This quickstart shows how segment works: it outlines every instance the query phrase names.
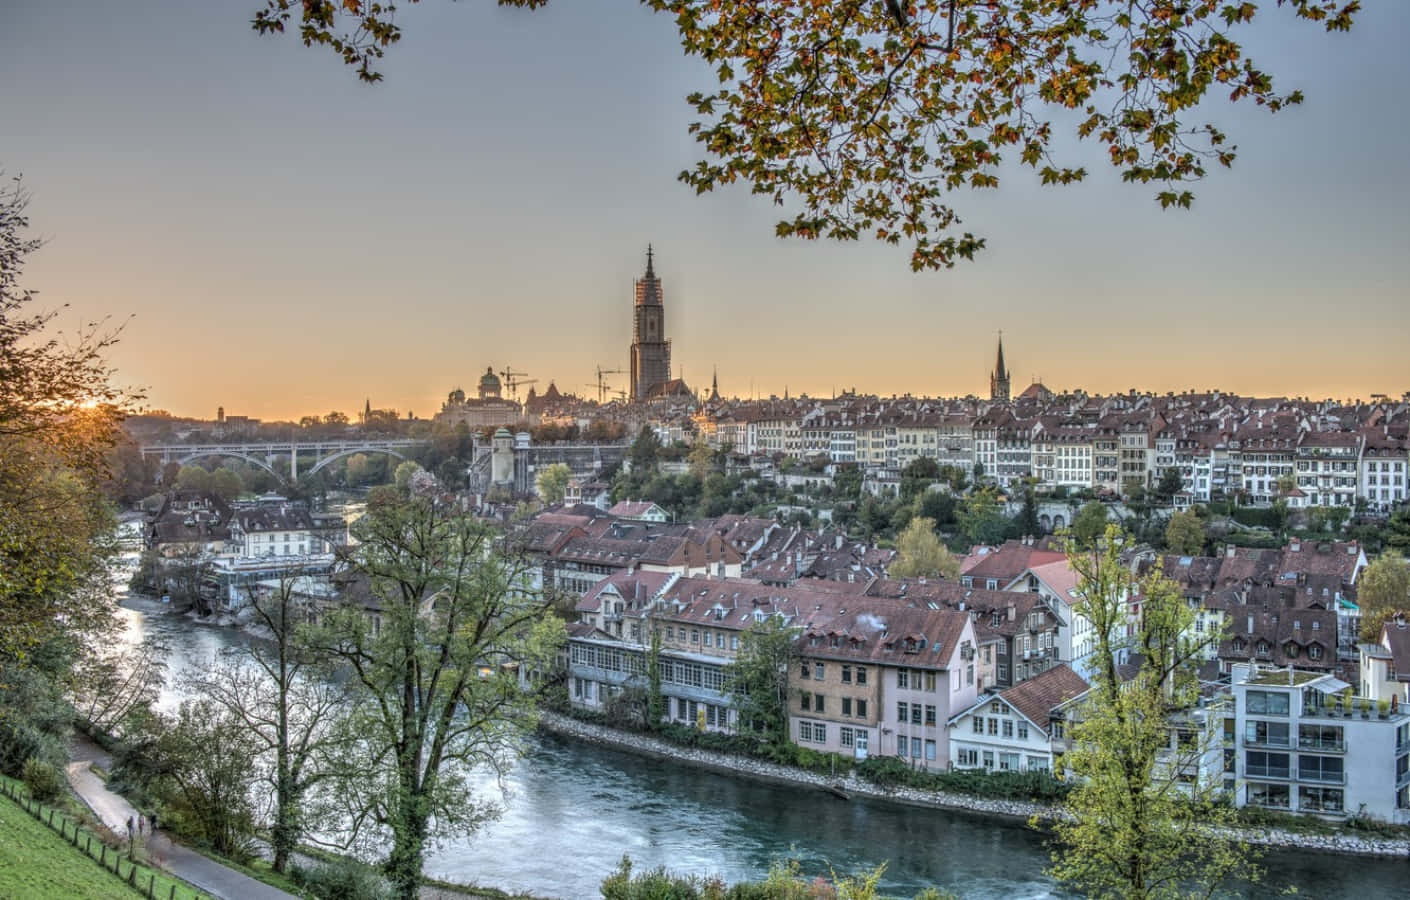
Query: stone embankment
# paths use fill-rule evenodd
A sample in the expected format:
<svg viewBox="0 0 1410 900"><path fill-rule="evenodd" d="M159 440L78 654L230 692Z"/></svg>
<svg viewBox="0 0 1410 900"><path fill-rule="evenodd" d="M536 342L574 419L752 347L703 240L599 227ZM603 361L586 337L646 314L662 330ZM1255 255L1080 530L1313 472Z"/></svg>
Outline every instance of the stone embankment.
<svg viewBox="0 0 1410 900"><path fill-rule="evenodd" d="M758 759L681 746L644 735L618 730L546 711L541 714L540 726L549 732L640 755L677 761L724 774L783 784L808 786L827 791L840 790L850 795L922 807L939 808L1026 821L1036 816L1043 820L1057 814L1053 808L1039 803L978 797L973 795L902 787L886 789L851 774L833 777ZM1369 835L1300 833L1273 828L1242 829L1238 836L1252 844L1347 854L1403 858L1410 855L1410 838L1393 838Z"/></svg>

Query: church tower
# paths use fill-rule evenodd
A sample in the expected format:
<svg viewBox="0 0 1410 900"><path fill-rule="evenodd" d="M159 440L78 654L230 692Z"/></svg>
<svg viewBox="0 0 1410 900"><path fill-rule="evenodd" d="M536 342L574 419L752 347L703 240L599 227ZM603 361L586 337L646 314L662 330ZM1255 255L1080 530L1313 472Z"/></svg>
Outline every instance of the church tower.
<svg viewBox="0 0 1410 900"><path fill-rule="evenodd" d="M992 402L1010 402L1010 372L1005 366L1005 362L1002 341L1002 334L1000 333L998 344L997 355L995 370L990 377L990 396Z"/></svg>
<svg viewBox="0 0 1410 900"><path fill-rule="evenodd" d="M644 277L635 281L635 295L633 341L630 353L631 401L638 402L648 398L653 390L670 379L670 343L665 336L663 296L660 279L654 273L654 252L649 244L647 254L647 263Z"/></svg>

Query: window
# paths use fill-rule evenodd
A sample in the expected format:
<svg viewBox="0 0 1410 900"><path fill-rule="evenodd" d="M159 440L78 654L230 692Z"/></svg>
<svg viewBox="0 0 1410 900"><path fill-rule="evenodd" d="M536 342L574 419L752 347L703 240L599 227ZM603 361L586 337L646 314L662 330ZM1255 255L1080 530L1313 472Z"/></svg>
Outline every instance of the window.
<svg viewBox="0 0 1410 900"><path fill-rule="evenodd" d="M1290 774L1290 759L1288 753L1274 753L1258 751L1247 751L1245 773L1249 777L1289 778Z"/></svg>
<svg viewBox="0 0 1410 900"><path fill-rule="evenodd" d="M739 648L739 635L731 635L730 642L730 649L733 651L737 651Z"/></svg>
<svg viewBox="0 0 1410 900"><path fill-rule="evenodd" d="M909 719L909 704L905 702L898 702L897 707L897 720L901 723L906 723Z"/></svg>
<svg viewBox="0 0 1410 900"><path fill-rule="evenodd" d="M692 643L699 643L699 629L691 629L691 639L690 637Z"/></svg>
<svg viewBox="0 0 1410 900"><path fill-rule="evenodd" d="M844 747L854 747L854 732L852 728L848 727L843 727L840 729L839 740L840 745Z"/></svg>
<svg viewBox="0 0 1410 900"><path fill-rule="evenodd" d="M903 668L897 670L897 685L898 689L907 689L909 686L908 670Z"/></svg>
<svg viewBox="0 0 1410 900"><path fill-rule="evenodd" d="M911 738L911 756L914 758L920 758L923 751L923 744L921 738Z"/></svg>
<svg viewBox="0 0 1410 900"><path fill-rule="evenodd" d="M825 697L821 694L814 694L813 697L814 707L814 711L820 713L825 712Z"/></svg>
<svg viewBox="0 0 1410 900"><path fill-rule="evenodd" d="M937 746L935 740L925 740L925 759L928 761L934 761L937 757Z"/></svg>
<svg viewBox="0 0 1410 900"><path fill-rule="evenodd" d="M982 754L982 763L984 768L989 769L994 769L994 755L993 751L985 750Z"/></svg>
<svg viewBox="0 0 1410 900"><path fill-rule="evenodd" d="M822 723L813 723L813 741L816 743L825 743L827 739L826 734L826 725Z"/></svg>
<svg viewBox="0 0 1410 900"><path fill-rule="evenodd" d="M1249 690L1246 695L1246 712L1250 714L1285 716L1289 714L1289 695L1285 692L1277 692L1257 691Z"/></svg>
<svg viewBox="0 0 1410 900"><path fill-rule="evenodd" d="M802 692L800 695L800 710L805 711L810 711L810 704L811 694L807 692Z"/></svg>
<svg viewBox="0 0 1410 900"><path fill-rule="evenodd" d="M981 716L974 716L972 720L973 724L973 732L976 734L984 734L984 718Z"/></svg>
<svg viewBox="0 0 1410 900"><path fill-rule="evenodd" d="M843 665L841 668L841 683L848 684L852 683L852 669L850 665Z"/></svg>
<svg viewBox="0 0 1410 900"><path fill-rule="evenodd" d="M1030 771L1049 771L1049 766L1048 761L1046 757L1029 755L1027 758L1027 769Z"/></svg>
<svg viewBox="0 0 1410 900"><path fill-rule="evenodd" d="M1330 726L1301 724L1299 728L1299 747L1306 749L1323 750L1343 750L1343 730L1341 726Z"/></svg>
<svg viewBox="0 0 1410 900"><path fill-rule="evenodd" d="M1300 755L1298 759L1298 779L1306 781L1315 781L1340 784L1344 781L1343 759L1339 757Z"/></svg>
<svg viewBox="0 0 1410 900"><path fill-rule="evenodd" d="M859 666L855 669L856 684L861 685L865 685L867 682L867 671L865 667Z"/></svg>
<svg viewBox="0 0 1410 900"><path fill-rule="evenodd" d="M1247 789L1246 800L1249 805L1269 807L1285 809L1289 807L1289 786L1284 784L1248 784Z"/></svg>
<svg viewBox="0 0 1410 900"><path fill-rule="evenodd" d="M1245 743L1251 745L1277 746L1282 747L1290 746L1289 737L1289 723L1283 722L1246 721Z"/></svg>
<svg viewBox="0 0 1410 900"><path fill-rule="evenodd" d="M911 723L915 725L922 725L922 705L917 703L911 705Z"/></svg>
<svg viewBox="0 0 1410 900"><path fill-rule="evenodd" d="M800 742L811 742L812 738L812 723L805 721L800 721L798 727L798 738Z"/></svg>
<svg viewBox="0 0 1410 900"><path fill-rule="evenodd" d="M976 749L966 748L961 748L958 752L956 761L956 765L960 767L974 767L979 765L979 754Z"/></svg>
<svg viewBox="0 0 1410 900"><path fill-rule="evenodd" d="M1028 724L1025 722L1019 722L1017 725L1017 739L1025 741L1028 739Z"/></svg>
<svg viewBox="0 0 1410 900"><path fill-rule="evenodd" d="M1337 788L1315 787L1308 787L1304 786L1299 788L1299 799L1298 808L1305 811L1320 812L1342 812L1344 807L1343 791Z"/></svg>
<svg viewBox="0 0 1410 900"><path fill-rule="evenodd" d="M725 636L723 632L716 632L715 640L717 649L723 649L725 645Z"/></svg>
<svg viewBox="0 0 1410 900"><path fill-rule="evenodd" d="M926 672L924 678L925 690L929 692L934 692L936 689L936 672Z"/></svg>
<svg viewBox="0 0 1410 900"><path fill-rule="evenodd" d="M800 671L800 678L803 680L809 680L811 669L809 664L806 661L801 664Z"/></svg>
<svg viewBox="0 0 1410 900"><path fill-rule="evenodd" d="M814 667L814 679L820 681L825 679L825 665L819 661Z"/></svg>
<svg viewBox="0 0 1410 900"><path fill-rule="evenodd" d="M933 705L925 705L925 724L932 726L936 724L936 707Z"/></svg>
<svg viewBox="0 0 1410 900"><path fill-rule="evenodd" d="M989 735L994 736L998 735L998 730L999 720L994 718L989 718L987 724L987 731Z"/></svg>
<svg viewBox="0 0 1410 900"><path fill-rule="evenodd" d="M1012 720L1006 719L1002 721L1002 736L1005 738L1012 738L1014 730L1013 727L1014 724Z"/></svg>
<svg viewBox="0 0 1410 900"><path fill-rule="evenodd" d="M841 714L844 716L851 716L852 712L852 699L849 697L843 697L841 700Z"/></svg>

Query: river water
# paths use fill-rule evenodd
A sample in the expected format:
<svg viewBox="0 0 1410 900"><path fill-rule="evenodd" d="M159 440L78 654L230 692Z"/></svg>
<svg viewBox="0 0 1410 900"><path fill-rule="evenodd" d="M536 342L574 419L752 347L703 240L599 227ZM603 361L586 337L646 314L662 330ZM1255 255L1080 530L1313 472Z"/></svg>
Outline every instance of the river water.
<svg viewBox="0 0 1410 900"><path fill-rule="evenodd" d="M857 873L887 862L883 891L906 896L932 884L968 898L1041 898L1062 896L1042 871L1048 860L1042 836L1019 824L956 812L912 808L860 799L847 802L813 789L783 787L724 776L551 737L538 737L507 781L503 815L472 838L448 841L431 852L426 870L432 876L575 900L598 896L597 886L625 853L640 867L664 866L676 872L721 876L728 881L762 878L773 859L797 858L807 874ZM1410 893L1410 863L1276 850L1265 855L1265 882L1246 893L1251 897L1275 897L1294 884L1300 897L1359 899L1403 897ZM116 587L133 642L150 633L162 636L170 648L168 685L160 701L169 710L183 698L175 677L183 668L204 666L221 650L253 639L233 629L198 624L146 598L128 597L121 586ZM488 793L499 789L488 777L479 786Z"/></svg>

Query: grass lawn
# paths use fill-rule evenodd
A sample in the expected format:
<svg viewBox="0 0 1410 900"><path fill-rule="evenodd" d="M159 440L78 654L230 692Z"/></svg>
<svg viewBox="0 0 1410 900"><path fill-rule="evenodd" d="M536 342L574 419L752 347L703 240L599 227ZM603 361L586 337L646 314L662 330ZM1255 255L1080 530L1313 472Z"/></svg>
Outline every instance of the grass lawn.
<svg viewBox="0 0 1410 900"><path fill-rule="evenodd" d="M0 898L120 898L130 900L140 895L84 855L81 849L74 848L7 798L0 796Z"/></svg>

